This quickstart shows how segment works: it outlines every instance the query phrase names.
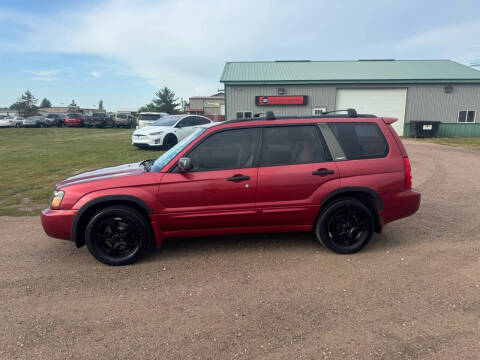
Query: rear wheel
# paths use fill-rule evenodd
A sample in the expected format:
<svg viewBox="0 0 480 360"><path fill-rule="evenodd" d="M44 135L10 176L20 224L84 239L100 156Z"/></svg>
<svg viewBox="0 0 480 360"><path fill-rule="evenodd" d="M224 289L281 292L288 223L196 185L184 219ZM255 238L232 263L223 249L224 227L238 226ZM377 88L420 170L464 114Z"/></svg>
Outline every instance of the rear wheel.
<svg viewBox="0 0 480 360"><path fill-rule="evenodd" d="M143 254L151 242L152 237L149 223L144 216L134 209L126 206L111 206L101 210L92 217L86 228L86 244L91 254L99 261L107 265L118 266L130 264L138 260Z"/></svg>
<svg viewBox="0 0 480 360"><path fill-rule="evenodd" d="M166 151L167 150L171 148L175 145L177 144L177 140L176 136L172 134L167 134L163 141L163 147Z"/></svg>
<svg viewBox="0 0 480 360"><path fill-rule="evenodd" d="M20 123L16 123L15 128L20 128Z"/></svg>
<svg viewBox="0 0 480 360"><path fill-rule="evenodd" d="M372 236L374 228L374 223L372 215L368 208L359 200L352 198L345 198L334 202L327 206L320 214L317 220L315 228L315 234L318 240L327 248L337 253L344 254L349 254L357 252L366 246Z"/></svg>

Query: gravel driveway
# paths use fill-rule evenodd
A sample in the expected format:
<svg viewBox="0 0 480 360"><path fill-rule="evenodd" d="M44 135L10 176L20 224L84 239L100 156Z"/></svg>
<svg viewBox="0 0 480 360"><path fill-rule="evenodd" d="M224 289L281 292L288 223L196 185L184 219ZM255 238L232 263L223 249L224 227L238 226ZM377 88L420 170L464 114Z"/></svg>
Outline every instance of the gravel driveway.
<svg viewBox="0 0 480 360"><path fill-rule="evenodd" d="M344 359L480 359L480 152L405 140L413 168L414 186L422 192L422 205L417 215L388 225L361 253L349 256L336 255L323 248L308 234L284 234L174 240L136 265L118 268L105 266L93 260L85 247L77 250L72 243L48 238L43 232L38 218L0 218L0 359L43 359L93 358L102 359Z"/></svg>

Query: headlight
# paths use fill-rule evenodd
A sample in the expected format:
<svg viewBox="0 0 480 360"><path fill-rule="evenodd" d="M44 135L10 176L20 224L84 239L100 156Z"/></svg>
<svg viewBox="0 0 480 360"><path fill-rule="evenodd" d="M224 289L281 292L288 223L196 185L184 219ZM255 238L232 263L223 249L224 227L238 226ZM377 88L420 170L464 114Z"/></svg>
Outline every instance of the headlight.
<svg viewBox="0 0 480 360"><path fill-rule="evenodd" d="M59 207L64 197L65 193L66 192L62 191L55 190L53 193L51 204L52 207Z"/></svg>
<svg viewBox="0 0 480 360"><path fill-rule="evenodd" d="M152 133L149 135L160 135L164 132L162 131L158 132Z"/></svg>

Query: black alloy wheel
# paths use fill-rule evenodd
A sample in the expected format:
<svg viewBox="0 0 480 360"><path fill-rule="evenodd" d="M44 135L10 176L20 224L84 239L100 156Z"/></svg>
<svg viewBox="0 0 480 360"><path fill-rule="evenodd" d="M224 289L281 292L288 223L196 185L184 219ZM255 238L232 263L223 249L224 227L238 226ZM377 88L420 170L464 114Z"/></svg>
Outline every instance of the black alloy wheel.
<svg viewBox="0 0 480 360"><path fill-rule="evenodd" d="M163 143L163 149L166 150L170 149L171 148L177 144L177 139L175 135L169 134L164 138Z"/></svg>
<svg viewBox="0 0 480 360"><path fill-rule="evenodd" d="M105 264L116 266L131 264L140 258L151 242L152 235L151 234L150 225L144 216L134 209L126 206L111 206L101 210L91 218L86 229L86 243L90 252L96 259Z"/></svg>
<svg viewBox="0 0 480 360"><path fill-rule="evenodd" d="M349 254L357 252L363 248L369 241L373 234L374 226L373 218L369 209L359 200L352 198L345 198L334 202L326 207L321 213L316 223L315 232L317 239L325 246L329 249L337 253L344 254Z"/></svg>

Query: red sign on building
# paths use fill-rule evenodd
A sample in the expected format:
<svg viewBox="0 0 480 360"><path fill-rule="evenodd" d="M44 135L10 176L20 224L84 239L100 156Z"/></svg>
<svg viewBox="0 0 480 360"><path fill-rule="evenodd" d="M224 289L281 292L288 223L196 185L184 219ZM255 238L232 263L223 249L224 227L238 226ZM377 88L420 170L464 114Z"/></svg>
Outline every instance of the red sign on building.
<svg viewBox="0 0 480 360"><path fill-rule="evenodd" d="M297 95L299 96L256 96L255 101L257 106L262 106L283 105L306 105L308 96Z"/></svg>

